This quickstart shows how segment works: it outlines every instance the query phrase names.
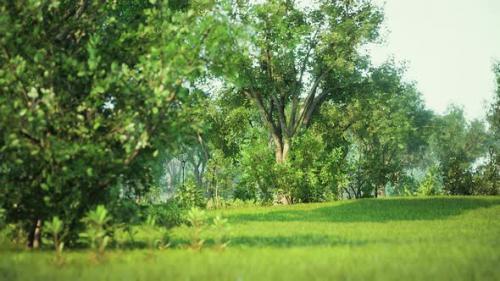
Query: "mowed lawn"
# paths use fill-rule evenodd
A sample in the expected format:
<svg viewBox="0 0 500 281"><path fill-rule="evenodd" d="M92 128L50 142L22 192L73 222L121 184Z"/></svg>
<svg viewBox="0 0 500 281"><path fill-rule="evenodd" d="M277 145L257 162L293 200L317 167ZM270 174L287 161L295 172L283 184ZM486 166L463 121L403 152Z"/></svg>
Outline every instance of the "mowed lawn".
<svg viewBox="0 0 500 281"><path fill-rule="evenodd" d="M98 263L92 262L87 251L65 252L67 263L63 266L57 266L52 262L53 256L51 252L34 253L26 252L3 252L0 257L0 280L230 280L500 280L500 197L436 197L438 198L375 199L289 206L257 207L208 212L211 217L221 213L230 220L230 247L224 251L216 251L211 246L214 234L210 228L205 231L206 247L199 252L183 248L189 239L189 227L179 227L172 230L172 247L164 250L109 250L104 261Z"/></svg>

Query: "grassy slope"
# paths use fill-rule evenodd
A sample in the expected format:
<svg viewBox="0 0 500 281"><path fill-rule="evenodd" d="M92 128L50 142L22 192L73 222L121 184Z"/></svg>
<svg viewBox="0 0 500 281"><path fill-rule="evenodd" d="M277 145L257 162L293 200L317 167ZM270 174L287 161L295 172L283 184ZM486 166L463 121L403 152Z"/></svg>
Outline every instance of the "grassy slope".
<svg viewBox="0 0 500 281"><path fill-rule="evenodd" d="M317 204L238 209L221 211L231 222L231 247L222 253L208 248L199 253L177 248L188 239L188 230L184 227L177 228L172 232L175 249L154 252L143 250L121 252L115 251L108 253L106 261L96 265L89 262L88 253L75 252L67 253L68 264L60 268L50 263L51 253L2 253L0 259L0 280L265 280L500 280L500 197L392 199L364 200ZM205 236L209 244L212 234L208 231Z"/></svg>

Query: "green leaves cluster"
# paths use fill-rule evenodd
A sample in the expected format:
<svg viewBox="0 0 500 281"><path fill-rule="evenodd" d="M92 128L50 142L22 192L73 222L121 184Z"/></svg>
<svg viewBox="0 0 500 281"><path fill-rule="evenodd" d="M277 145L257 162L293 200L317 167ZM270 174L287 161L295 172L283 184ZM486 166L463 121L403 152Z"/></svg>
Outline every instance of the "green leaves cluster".
<svg viewBox="0 0 500 281"><path fill-rule="evenodd" d="M92 249L94 249L99 256L103 256L104 252L110 241L110 237L108 234L108 229L111 218L108 213L107 209L102 205L98 205L96 209L89 211L86 215L82 220L86 227L85 231L79 234L82 241L88 243Z"/></svg>

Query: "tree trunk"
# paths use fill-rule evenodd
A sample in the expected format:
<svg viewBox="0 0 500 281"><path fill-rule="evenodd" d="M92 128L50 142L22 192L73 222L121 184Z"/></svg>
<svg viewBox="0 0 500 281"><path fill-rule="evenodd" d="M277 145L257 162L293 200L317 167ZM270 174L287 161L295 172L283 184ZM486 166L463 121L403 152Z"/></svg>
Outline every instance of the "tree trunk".
<svg viewBox="0 0 500 281"><path fill-rule="evenodd" d="M218 192L218 188L216 184L215 189L215 199L216 203L215 201L216 209L220 208L219 207L219 201Z"/></svg>
<svg viewBox="0 0 500 281"><path fill-rule="evenodd" d="M287 162L288 160L288 156L290 149L290 141L287 139L274 138L275 147L276 163L279 164L283 164ZM293 201L291 197L286 194L279 194L277 200L280 204L287 205L291 204Z"/></svg>
<svg viewBox="0 0 500 281"><path fill-rule="evenodd" d="M280 164L284 163L288 160L288 156L290 149L290 141L286 139L285 140L277 139L279 138L274 138L275 150L275 155L276 163Z"/></svg>
<svg viewBox="0 0 500 281"><path fill-rule="evenodd" d="M33 229L30 233L28 239L28 247L33 249L37 249L40 247L41 241L41 228L42 224L41 219L36 219L38 220L35 220L33 225Z"/></svg>

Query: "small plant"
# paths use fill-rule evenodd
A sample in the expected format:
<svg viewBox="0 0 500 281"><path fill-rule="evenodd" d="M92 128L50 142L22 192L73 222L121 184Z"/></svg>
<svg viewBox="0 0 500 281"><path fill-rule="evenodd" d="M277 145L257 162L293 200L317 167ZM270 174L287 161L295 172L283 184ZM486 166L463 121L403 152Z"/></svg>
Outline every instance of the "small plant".
<svg viewBox="0 0 500 281"><path fill-rule="evenodd" d="M202 190L198 187L193 179L188 179L186 183L179 187L175 195L175 199L179 204L182 208L186 208L186 209L194 207L201 207L205 205Z"/></svg>
<svg viewBox="0 0 500 281"><path fill-rule="evenodd" d="M150 205L147 209L147 215L151 215L155 217L156 225L167 228L171 228L175 226L181 225L183 221L183 211L177 202L173 200L169 200L169 201L159 204L154 205Z"/></svg>
<svg viewBox="0 0 500 281"><path fill-rule="evenodd" d="M0 208L0 250L10 248L12 245L11 241L12 233L12 229L11 225L8 225L6 220L5 217L5 209Z"/></svg>
<svg viewBox="0 0 500 281"><path fill-rule="evenodd" d="M429 196L441 194L441 191L439 187L440 185L438 174L438 169L437 167L433 167L431 168L430 168L426 175L424 179L421 183L418 189L418 195Z"/></svg>
<svg viewBox="0 0 500 281"><path fill-rule="evenodd" d="M64 246L64 242L62 242L62 234L64 229L64 225L62 221L56 216L54 217L53 217L51 221L47 221L44 223L44 227L45 233L49 234L52 238L52 240L50 240L54 247L56 255L56 259L59 263L60 262L62 261L62 254Z"/></svg>
<svg viewBox="0 0 500 281"><path fill-rule="evenodd" d="M223 218L219 215L218 215L213 219L213 223L212 227L215 233L214 242L215 248L218 250L224 250L228 245L230 241L229 242L228 235L229 227L228 220Z"/></svg>
<svg viewBox="0 0 500 281"><path fill-rule="evenodd" d="M126 244L130 242L133 243L134 241L134 236L137 232L129 225L127 225L121 224L116 226L113 232L113 240L115 241L117 249L124 248Z"/></svg>
<svg viewBox="0 0 500 281"><path fill-rule="evenodd" d="M205 216L205 212L196 207L192 207L189 211L187 215L187 220L190 225L192 229L191 236L191 240L190 247L195 250L200 250L202 247L204 243L204 239L201 239L201 234L204 227L206 218Z"/></svg>
<svg viewBox="0 0 500 281"><path fill-rule="evenodd" d="M156 221L156 217L151 215L148 215L148 216L145 223L145 229L148 233L147 238L147 243L149 248L152 249L163 249L168 247L170 245L166 242L167 230L163 227L157 226Z"/></svg>
<svg viewBox="0 0 500 281"><path fill-rule="evenodd" d="M86 224L86 231L80 234L80 238L84 241L90 244L91 248L95 250L98 256L102 256L108 244L110 238L107 234L107 230L106 228L108 223L111 219L106 208L100 204L96 209L88 212L86 216L82 221Z"/></svg>
<svg viewBox="0 0 500 281"><path fill-rule="evenodd" d="M2 208L0 208L0 230L4 229L6 225L6 210Z"/></svg>
<svg viewBox="0 0 500 281"><path fill-rule="evenodd" d="M22 224L20 223L16 223L18 224L12 224L8 225L8 233L10 233L11 241L11 245L14 249L19 250L24 248L27 244L27 239L28 235L27 233L24 229Z"/></svg>

